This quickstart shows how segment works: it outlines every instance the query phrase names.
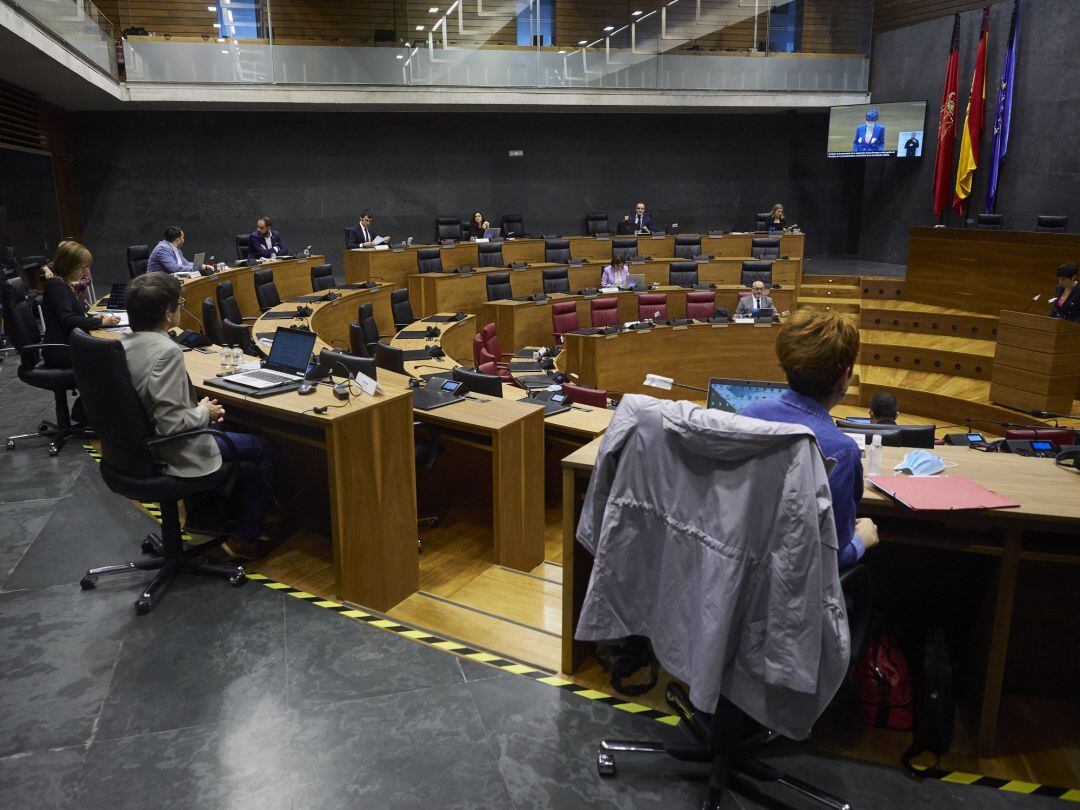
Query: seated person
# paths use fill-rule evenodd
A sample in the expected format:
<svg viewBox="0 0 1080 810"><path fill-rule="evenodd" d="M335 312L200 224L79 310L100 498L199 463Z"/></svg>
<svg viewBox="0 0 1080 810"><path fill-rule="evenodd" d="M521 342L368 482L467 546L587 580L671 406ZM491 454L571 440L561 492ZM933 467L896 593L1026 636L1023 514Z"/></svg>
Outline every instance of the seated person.
<svg viewBox="0 0 1080 810"><path fill-rule="evenodd" d="M784 206L780 203L775 203L771 210L768 221L767 230L770 231L784 230Z"/></svg>
<svg viewBox="0 0 1080 810"><path fill-rule="evenodd" d="M602 272L601 283L601 287L628 287L630 283L629 274L629 267L627 263L624 259L617 259L613 258L610 264L605 267Z"/></svg>
<svg viewBox="0 0 1080 810"><path fill-rule="evenodd" d="M352 227L348 231L348 239L347 244L349 249L362 248L369 248L373 246L372 243L377 236L372 229L373 225L373 217L370 211L365 209L361 214L357 225Z"/></svg>
<svg viewBox="0 0 1080 810"><path fill-rule="evenodd" d="M1067 263L1060 266L1057 271L1057 277L1058 285L1055 293L1055 297L1048 316L1058 318L1080 323L1080 284L1078 284L1078 272L1077 265L1073 263Z"/></svg>
<svg viewBox="0 0 1080 810"><path fill-rule="evenodd" d="M638 202L635 206L634 212L630 217L630 221L633 226L633 233L651 233L652 227L652 223L651 214L646 211L646 207L644 202Z"/></svg>
<svg viewBox="0 0 1080 810"><path fill-rule="evenodd" d="M752 283L751 294L740 299L735 312L735 317L751 317L758 311L762 309L771 309L775 312L774 302L766 293L763 281L757 280Z"/></svg>
<svg viewBox="0 0 1080 810"><path fill-rule="evenodd" d="M109 314L87 315L88 306L76 293L84 277L88 276L93 260L92 254L86 247L75 241L64 241L58 245L51 264L51 271L46 271L41 305L46 327L43 342L49 344L70 344L70 333L77 327L88 331L118 324L120 320L117 316ZM69 352L62 349L44 349L43 354L44 364L51 367L71 367Z"/></svg>
<svg viewBox="0 0 1080 810"><path fill-rule="evenodd" d="M878 392L873 396L869 405L869 416L872 424L895 425L898 414L898 404L895 396L887 392Z"/></svg>
<svg viewBox="0 0 1080 810"><path fill-rule="evenodd" d="M467 227L468 238L484 238L487 230L491 227L489 223L480 211L476 211Z"/></svg>
<svg viewBox="0 0 1080 810"><path fill-rule="evenodd" d="M148 258L146 272L165 272L170 273L189 272L200 269L194 267L193 263L186 260L182 254L181 249L185 241L185 234L179 226L169 226L165 230L163 238L153 249ZM202 269L213 270L212 265L203 264Z"/></svg>
<svg viewBox="0 0 1080 810"><path fill-rule="evenodd" d="M799 309L789 318L780 330L776 343L778 359L785 372L790 388L777 399L757 401L744 409L740 415L769 421L801 424L813 430L824 457L836 460L829 478L837 534L839 563L841 567L853 564L878 542L877 526L868 518L856 518L856 508L864 487L860 450L854 442L837 428L828 411L844 398L851 381L859 347L859 333L854 325L835 312Z"/></svg>
<svg viewBox="0 0 1080 810"><path fill-rule="evenodd" d="M257 221L257 228L249 236L249 257L268 259L287 254L287 250L284 245L279 231L273 229L270 217L262 216Z"/></svg>
<svg viewBox="0 0 1080 810"><path fill-rule="evenodd" d="M181 285L174 275L162 273L148 273L135 278L128 287L126 303L131 331L120 335L133 385L158 434L162 436L222 423L226 410L216 401L205 397L196 403L193 387L186 370L181 347L170 338L167 331L178 326ZM236 497L239 503L238 529L221 547L231 556L254 559L270 550L270 544L263 536L264 523L271 501L271 489L278 458L277 446L263 438L230 430L226 433L235 445L237 456L221 438L202 435L164 446L156 453L167 474L179 477L202 477L219 469L223 460L251 462L254 469L245 475L243 466L238 475Z"/></svg>

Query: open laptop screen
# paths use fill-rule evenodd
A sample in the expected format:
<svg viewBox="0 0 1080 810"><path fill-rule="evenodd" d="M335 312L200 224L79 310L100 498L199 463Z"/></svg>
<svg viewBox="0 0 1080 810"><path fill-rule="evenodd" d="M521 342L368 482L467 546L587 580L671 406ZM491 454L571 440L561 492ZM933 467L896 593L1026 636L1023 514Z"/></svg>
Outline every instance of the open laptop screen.
<svg viewBox="0 0 1080 810"><path fill-rule="evenodd" d="M755 401L776 399L790 388L786 383L737 379L711 378L708 387L707 407L734 413L740 413Z"/></svg>
<svg viewBox="0 0 1080 810"><path fill-rule="evenodd" d="M279 327L276 331L266 364L267 368L280 371L294 373L302 373L307 369L316 338L315 333L286 327Z"/></svg>

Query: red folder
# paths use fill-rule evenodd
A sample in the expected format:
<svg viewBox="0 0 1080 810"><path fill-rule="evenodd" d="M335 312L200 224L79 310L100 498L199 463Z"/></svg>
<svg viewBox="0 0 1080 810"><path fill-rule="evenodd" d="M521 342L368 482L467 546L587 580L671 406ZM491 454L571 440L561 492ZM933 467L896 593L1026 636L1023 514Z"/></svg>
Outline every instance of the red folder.
<svg viewBox="0 0 1080 810"><path fill-rule="evenodd" d="M900 476L871 476L866 479L878 489L912 510L936 510L941 511L1019 507L1019 503L1003 497L968 478L961 476Z"/></svg>

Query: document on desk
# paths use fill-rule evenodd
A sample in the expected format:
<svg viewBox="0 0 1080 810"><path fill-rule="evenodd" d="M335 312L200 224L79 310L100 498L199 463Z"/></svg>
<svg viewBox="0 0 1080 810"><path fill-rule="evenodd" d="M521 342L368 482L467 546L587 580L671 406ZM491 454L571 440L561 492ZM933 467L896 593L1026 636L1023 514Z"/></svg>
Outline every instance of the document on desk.
<svg viewBox="0 0 1080 810"><path fill-rule="evenodd" d="M888 495L904 506L916 511L945 511L1020 507L1020 503L1003 497L968 478L961 476L917 476L900 475L896 476L870 476L866 479L876 488Z"/></svg>

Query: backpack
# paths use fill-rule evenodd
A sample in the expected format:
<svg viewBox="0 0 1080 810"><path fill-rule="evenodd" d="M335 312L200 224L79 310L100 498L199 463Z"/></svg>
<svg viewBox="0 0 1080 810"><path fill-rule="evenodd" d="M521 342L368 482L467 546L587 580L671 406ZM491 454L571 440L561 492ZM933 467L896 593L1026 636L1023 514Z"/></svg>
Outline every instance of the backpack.
<svg viewBox="0 0 1080 810"><path fill-rule="evenodd" d="M854 688L856 701L859 705L859 714L864 723L871 726L906 731L913 727L912 688L907 659L891 637L883 630L878 630L870 640L854 672Z"/></svg>
<svg viewBox="0 0 1080 810"><path fill-rule="evenodd" d="M609 673L611 685L619 692L629 696L636 696L646 693L655 686L658 680L658 664L648 639L644 637L632 635L616 641L598 643L595 654L601 664ZM642 684L624 684L622 680L645 666L649 666L649 680Z"/></svg>
<svg viewBox="0 0 1080 810"><path fill-rule="evenodd" d="M955 710L952 682L952 668L948 645L941 625L931 625L928 629L923 654L922 670L917 681L913 743L901 756L901 764L911 773L916 775L921 772L910 763L912 759L925 751L933 754L935 759L932 767L937 767L941 755L947 753L951 745L953 734Z"/></svg>

